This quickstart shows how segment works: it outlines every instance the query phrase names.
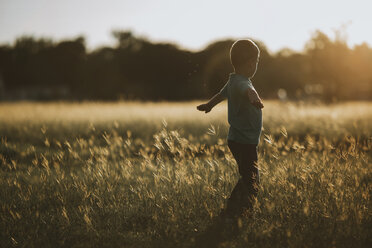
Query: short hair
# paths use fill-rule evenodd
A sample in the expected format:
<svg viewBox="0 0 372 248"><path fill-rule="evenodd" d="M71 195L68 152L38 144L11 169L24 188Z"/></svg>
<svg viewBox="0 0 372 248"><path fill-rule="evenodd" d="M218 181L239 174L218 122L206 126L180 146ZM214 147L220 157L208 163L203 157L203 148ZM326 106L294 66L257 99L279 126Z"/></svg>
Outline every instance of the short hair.
<svg viewBox="0 0 372 248"><path fill-rule="evenodd" d="M230 50L230 60L235 69L237 67L253 59L258 59L260 54L260 51L258 47L252 40L248 39L241 39L234 42Z"/></svg>

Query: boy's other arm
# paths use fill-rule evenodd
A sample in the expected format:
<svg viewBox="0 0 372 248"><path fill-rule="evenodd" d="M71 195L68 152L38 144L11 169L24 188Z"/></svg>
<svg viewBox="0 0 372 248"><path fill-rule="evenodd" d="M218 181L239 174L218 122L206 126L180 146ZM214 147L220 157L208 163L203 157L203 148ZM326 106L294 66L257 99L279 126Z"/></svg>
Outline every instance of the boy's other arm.
<svg viewBox="0 0 372 248"><path fill-rule="evenodd" d="M210 112L214 106L215 106L221 102L226 98L219 93L216 94L216 95L211 98L208 102L209 103L198 105L197 108L200 111L204 111L206 113Z"/></svg>
<svg viewBox="0 0 372 248"><path fill-rule="evenodd" d="M261 99L258 94L254 89L250 88L248 88L245 93L245 95L247 95L251 104L258 108L260 108L260 109L264 107L264 106Z"/></svg>

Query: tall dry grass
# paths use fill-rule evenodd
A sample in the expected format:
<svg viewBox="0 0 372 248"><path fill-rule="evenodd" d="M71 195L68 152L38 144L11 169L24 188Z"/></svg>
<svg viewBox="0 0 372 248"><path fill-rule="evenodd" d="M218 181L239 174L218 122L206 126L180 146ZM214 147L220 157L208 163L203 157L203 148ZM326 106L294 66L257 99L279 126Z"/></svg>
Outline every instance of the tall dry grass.
<svg viewBox="0 0 372 248"><path fill-rule="evenodd" d="M0 107L0 199L0 243L6 247L195 247L194 238L209 225L212 217L218 215L238 178L235 162L226 145L226 106L222 105L207 115L195 111L195 103L32 103L2 103ZM370 247L372 230L371 211L371 139L372 103L348 103L329 106L267 102L264 111L264 128L259 151L259 164L262 180L253 218L243 220L240 236L222 243L222 247Z"/></svg>

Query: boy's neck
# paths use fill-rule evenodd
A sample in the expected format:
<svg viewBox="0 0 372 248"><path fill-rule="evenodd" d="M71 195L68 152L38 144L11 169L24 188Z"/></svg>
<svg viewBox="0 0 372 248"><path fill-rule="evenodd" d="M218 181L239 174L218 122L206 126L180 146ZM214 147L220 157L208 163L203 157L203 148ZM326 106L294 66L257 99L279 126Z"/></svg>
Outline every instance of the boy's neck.
<svg viewBox="0 0 372 248"><path fill-rule="evenodd" d="M237 74L244 76L249 79L251 80L252 76L252 75L242 70L234 70L234 73Z"/></svg>

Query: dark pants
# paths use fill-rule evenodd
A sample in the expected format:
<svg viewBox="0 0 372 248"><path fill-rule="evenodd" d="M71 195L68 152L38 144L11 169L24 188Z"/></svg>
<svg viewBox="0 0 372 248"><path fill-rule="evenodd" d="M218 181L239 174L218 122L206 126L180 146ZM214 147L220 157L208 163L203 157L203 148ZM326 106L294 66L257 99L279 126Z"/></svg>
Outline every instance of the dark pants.
<svg viewBox="0 0 372 248"><path fill-rule="evenodd" d="M240 177L228 200L226 210L227 214L232 215L241 215L245 210L253 208L253 200L257 195L258 191L259 179L259 172L257 166L257 145L253 144L242 144L235 142L231 140L228 140L228 146L234 157L237 163L239 171Z"/></svg>

